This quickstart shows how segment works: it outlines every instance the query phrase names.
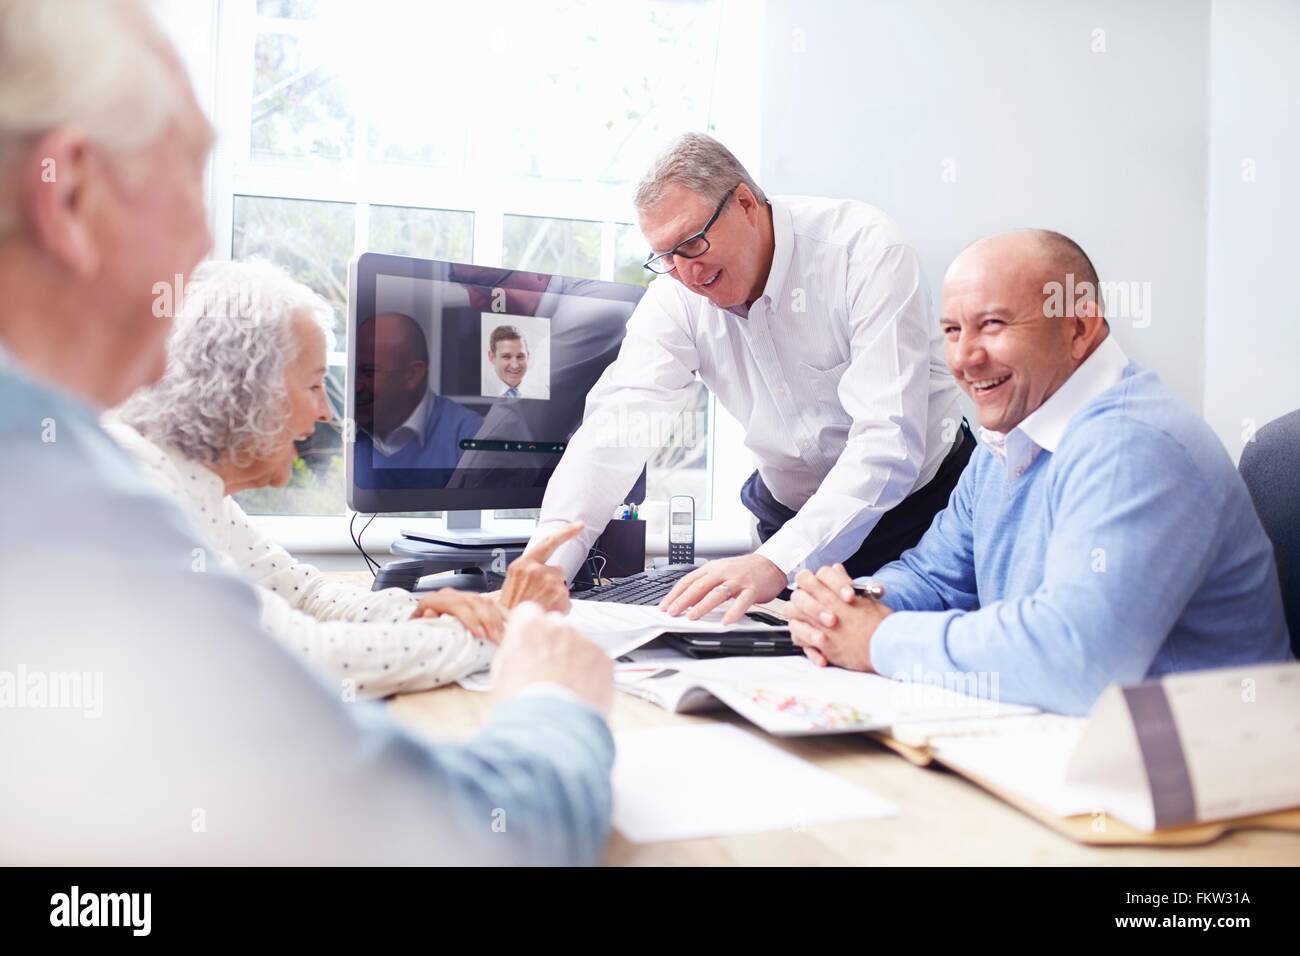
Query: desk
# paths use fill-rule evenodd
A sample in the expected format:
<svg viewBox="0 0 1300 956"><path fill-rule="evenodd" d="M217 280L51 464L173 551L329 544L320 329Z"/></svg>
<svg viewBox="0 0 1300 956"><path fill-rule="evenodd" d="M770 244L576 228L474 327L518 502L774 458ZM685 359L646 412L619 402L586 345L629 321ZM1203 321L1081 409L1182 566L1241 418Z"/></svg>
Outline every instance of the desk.
<svg viewBox="0 0 1300 956"><path fill-rule="evenodd" d="M727 710L699 716L673 715L647 702L616 691L610 722L614 731L724 720L875 793L899 806L896 817L810 826L803 832L784 831L667 843L636 845L613 833L604 861L617 865L1046 865L1300 865L1300 834L1268 831L1233 831L1209 846L1184 848L1089 847L1076 844L1043 826L959 776L943 770L916 767L863 734L778 741ZM491 709L491 696L452 686L393 698L389 707L398 721L427 739L465 739L486 722Z"/></svg>
<svg viewBox="0 0 1300 956"><path fill-rule="evenodd" d="M1300 834L1260 830L1234 831L1206 847L1087 847L1066 839L959 776L945 770L916 767L867 736L853 735L782 740L770 737L728 710L700 716L673 715L647 702L616 691L610 721L614 731L725 720L898 805L897 817L814 825L801 832L787 831L644 845L633 844L613 833L604 862L615 865L988 865L1224 866L1300 865ZM465 739L485 723L491 711L491 696L452 686L393 698L389 706L395 718L418 735L431 739ZM359 584L369 581L369 575L359 574L352 579Z"/></svg>

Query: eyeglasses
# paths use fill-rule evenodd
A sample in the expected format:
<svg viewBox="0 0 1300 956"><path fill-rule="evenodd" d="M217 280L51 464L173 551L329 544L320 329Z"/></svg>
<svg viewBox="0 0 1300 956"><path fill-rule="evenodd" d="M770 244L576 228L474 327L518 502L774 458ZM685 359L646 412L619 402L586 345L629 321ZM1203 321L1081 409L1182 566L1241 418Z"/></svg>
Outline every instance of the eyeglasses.
<svg viewBox="0 0 1300 956"><path fill-rule="evenodd" d="M658 255L653 255L643 264L644 268L661 275L672 272L676 267L675 259L679 257L686 259L693 259L705 253L711 247L706 234L718 218L727 202L737 187L732 187L724 196L711 216L702 229L678 243L673 249Z"/></svg>

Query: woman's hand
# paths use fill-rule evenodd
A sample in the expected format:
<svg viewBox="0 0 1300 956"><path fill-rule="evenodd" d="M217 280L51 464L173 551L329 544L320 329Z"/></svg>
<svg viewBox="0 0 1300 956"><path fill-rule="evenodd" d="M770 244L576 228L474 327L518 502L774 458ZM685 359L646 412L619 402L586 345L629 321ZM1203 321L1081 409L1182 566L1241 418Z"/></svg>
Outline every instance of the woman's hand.
<svg viewBox="0 0 1300 956"><path fill-rule="evenodd" d="M567 613L570 608L569 592L563 571L558 567L547 565L547 561L558 547L581 533L585 526L580 522L573 522L528 550L509 565L500 598L501 605L508 610L526 601L535 602L545 610Z"/></svg>
<svg viewBox="0 0 1300 956"><path fill-rule="evenodd" d="M445 588L422 597L411 618L432 617L447 614L455 618L476 637L499 643L505 629L505 614L496 601L485 595L449 588Z"/></svg>

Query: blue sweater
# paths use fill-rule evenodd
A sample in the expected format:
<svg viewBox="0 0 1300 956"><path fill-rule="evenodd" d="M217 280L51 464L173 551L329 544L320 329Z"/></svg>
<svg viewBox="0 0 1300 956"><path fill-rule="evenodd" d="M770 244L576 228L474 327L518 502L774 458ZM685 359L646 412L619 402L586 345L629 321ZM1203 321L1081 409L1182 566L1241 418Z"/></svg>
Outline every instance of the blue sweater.
<svg viewBox="0 0 1300 956"><path fill-rule="evenodd" d="M873 577L887 588L884 602L896 611L877 628L870 650L874 668L888 677L950 683L1060 713L1084 714L1106 686L1180 671L1292 659L1272 549L1232 460L1207 425L1175 399L1156 374L1130 362L1121 380L1088 403L1072 418L1054 454L1042 450L1020 477L1008 476L1004 462L986 448L978 449L949 500L919 543Z"/></svg>
<svg viewBox="0 0 1300 956"><path fill-rule="evenodd" d="M481 733L466 742L428 744L401 730L379 705L345 704L261 629L254 588L218 567L200 563L206 548L175 505L150 486L129 456L102 431L90 410L74 398L28 378L0 348L0 525L10 546L0 552L0 674L102 674L102 717L86 720L77 709L5 708L0 765L30 770L0 789L0 845L10 860L33 863L378 864L595 864L603 851L611 810L612 736L595 710L543 690L501 702ZM210 833L190 830L196 807L211 821Z"/></svg>

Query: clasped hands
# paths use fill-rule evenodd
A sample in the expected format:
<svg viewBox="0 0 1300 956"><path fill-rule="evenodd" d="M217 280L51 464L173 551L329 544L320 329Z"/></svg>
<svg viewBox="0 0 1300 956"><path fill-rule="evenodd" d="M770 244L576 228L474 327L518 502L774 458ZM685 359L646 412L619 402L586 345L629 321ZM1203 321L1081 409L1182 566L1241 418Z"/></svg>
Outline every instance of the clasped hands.
<svg viewBox="0 0 1300 956"><path fill-rule="evenodd" d="M804 649L806 656L820 666L833 665L857 671L874 671L871 661L871 642L879 625L893 610L877 599L856 594L851 579L841 564L821 568L816 574L804 569L796 577L797 587L787 608L793 641Z"/></svg>

